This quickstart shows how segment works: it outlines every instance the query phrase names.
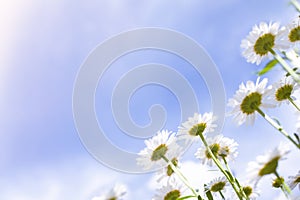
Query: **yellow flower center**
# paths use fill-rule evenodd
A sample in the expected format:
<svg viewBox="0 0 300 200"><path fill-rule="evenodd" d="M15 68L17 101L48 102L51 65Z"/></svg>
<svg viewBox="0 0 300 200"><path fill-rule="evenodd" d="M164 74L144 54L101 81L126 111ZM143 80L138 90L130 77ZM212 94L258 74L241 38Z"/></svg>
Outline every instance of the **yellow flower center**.
<svg viewBox="0 0 300 200"><path fill-rule="evenodd" d="M202 134L206 128L206 123L200 123L195 125L189 130L189 134L193 136L198 136Z"/></svg>
<svg viewBox="0 0 300 200"><path fill-rule="evenodd" d="M282 101L287 99L290 98L293 88L293 86L289 84L285 85L279 88L276 92L275 97L276 95L276 100L278 101Z"/></svg>
<svg viewBox="0 0 300 200"><path fill-rule="evenodd" d="M171 166L169 164L167 167L167 173L166 171L167 175L167 176L171 176L174 172ZM170 161L175 165L173 166L177 166L178 164L178 162L177 158L174 158Z"/></svg>
<svg viewBox="0 0 300 200"><path fill-rule="evenodd" d="M259 171L258 175L261 176L267 175L270 174L275 173L278 165L278 162L280 158L280 156L278 156L274 158L265 164L261 170Z"/></svg>
<svg viewBox="0 0 300 200"><path fill-rule="evenodd" d="M288 35L290 41L293 42L299 41L300 39L300 26L299 26L295 28L294 28L290 31L289 36Z"/></svg>
<svg viewBox="0 0 300 200"><path fill-rule="evenodd" d="M220 149L220 145L216 143L209 146L209 147L212 153L216 156L217 156ZM208 151L206 149L205 154L208 159L211 159L212 158Z"/></svg>
<svg viewBox="0 0 300 200"><path fill-rule="evenodd" d="M267 33L258 38L254 46L254 49L255 53L261 56L263 56L267 54L274 46L275 42L275 36L273 34L269 33Z"/></svg>
<svg viewBox="0 0 300 200"><path fill-rule="evenodd" d="M247 197L248 197L252 194L253 190L252 187L248 186L244 186L246 187L243 187L243 190Z"/></svg>
<svg viewBox="0 0 300 200"><path fill-rule="evenodd" d="M153 152L151 158L152 161L156 161L161 159L166 153L168 149L166 145L164 144L162 144L156 148Z"/></svg>
<svg viewBox="0 0 300 200"><path fill-rule="evenodd" d="M165 195L164 200L177 200L180 196L181 195L179 190L174 190L169 192Z"/></svg>
<svg viewBox="0 0 300 200"><path fill-rule="evenodd" d="M257 92L253 92L244 98L240 106L242 112L248 115L253 114L256 110L261 104L262 96L261 94Z"/></svg>
<svg viewBox="0 0 300 200"><path fill-rule="evenodd" d="M214 192L218 192L224 189L224 188L226 184L225 182L221 181L222 182L218 182L212 185L210 189L210 191Z"/></svg>

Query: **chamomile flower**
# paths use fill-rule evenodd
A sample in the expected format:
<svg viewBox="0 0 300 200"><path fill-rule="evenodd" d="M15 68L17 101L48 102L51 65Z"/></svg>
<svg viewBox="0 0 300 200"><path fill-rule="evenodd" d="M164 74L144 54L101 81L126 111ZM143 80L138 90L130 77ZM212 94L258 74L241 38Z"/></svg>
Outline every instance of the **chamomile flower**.
<svg viewBox="0 0 300 200"><path fill-rule="evenodd" d="M259 197L259 191L257 187L258 186L256 186L252 184L249 183L247 184L242 185L242 188L245 194L249 199L250 200L254 200Z"/></svg>
<svg viewBox="0 0 300 200"><path fill-rule="evenodd" d="M153 198L151 199L154 200L175 200L183 196L183 195L186 190L186 188L179 182L175 179L170 179L167 183L157 190L157 192Z"/></svg>
<svg viewBox="0 0 300 200"><path fill-rule="evenodd" d="M120 184L116 184L108 193L98 197L93 197L92 200L122 200L126 193L127 192L126 187L125 185Z"/></svg>
<svg viewBox="0 0 300 200"><path fill-rule="evenodd" d="M267 153L264 155L259 156L256 158L256 162L253 161L248 163L248 167L247 170L249 174L249 177L251 181L257 183L263 176L276 173L279 161L284 159L286 158L285 156L290 152L290 148L288 144L284 143L280 143L280 145L271 151Z"/></svg>
<svg viewBox="0 0 300 200"><path fill-rule="evenodd" d="M214 123L216 120L216 118L211 111L210 113L205 113L202 115L198 113L195 113L193 117L188 118L188 121L182 123L182 124L179 128L178 133L182 140L190 141L194 141L199 139L199 135L201 134L205 136L206 134L214 131L214 129L218 126Z"/></svg>
<svg viewBox="0 0 300 200"><path fill-rule="evenodd" d="M296 90L300 87L299 86L294 80L291 76L290 76L282 78L279 82L274 83L272 86L272 93L271 97L274 103L275 104L279 106L280 106L282 102L286 102L289 103L289 99L294 99L296 98L292 96L295 90Z"/></svg>
<svg viewBox="0 0 300 200"><path fill-rule="evenodd" d="M268 24L264 22L261 22L258 27L256 24L252 29L252 30L246 38L246 39L242 40L241 44L241 48L245 50L241 53L247 60L247 62L255 63L259 65L263 59L269 56L271 56L271 51L275 50L273 49L283 50L287 49L290 45L287 45L287 40L285 36L286 31L287 30L283 27L280 28L280 24L276 22L275 24L271 22Z"/></svg>
<svg viewBox="0 0 300 200"><path fill-rule="evenodd" d="M298 171L298 173L294 176L289 176L288 179L287 183L288 185L292 190L298 185L299 191L300 189L300 171Z"/></svg>
<svg viewBox="0 0 300 200"><path fill-rule="evenodd" d="M177 177L176 173L175 173L170 165L168 165L162 169L159 172L158 170L157 177L157 182L164 184L166 182L173 178L177 178ZM179 161L177 157L175 157L170 160L173 164L175 167L179 167Z"/></svg>
<svg viewBox="0 0 300 200"><path fill-rule="evenodd" d="M228 179L227 181L226 177L220 177L213 179L213 180L206 184L205 189L207 191L209 191L213 193L218 193L219 195L219 192L223 192L227 189L226 188L229 184Z"/></svg>
<svg viewBox="0 0 300 200"><path fill-rule="evenodd" d="M177 152L179 152L180 147L176 144L176 140L175 133L166 130L162 130L157 133L157 135L156 135L151 138L147 140L145 140L146 148L139 152L139 156L137 159L137 164L141 166L145 169L149 169L156 165L163 166L164 166L168 163L164 160L164 158L171 159L175 157Z"/></svg>
<svg viewBox="0 0 300 200"><path fill-rule="evenodd" d="M286 31L287 35L288 41L292 48L295 47L299 47L300 41L300 27L299 23L294 21L295 22L293 22L288 25L287 26L287 33Z"/></svg>
<svg viewBox="0 0 300 200"><path fill-rule="evenodd" d="M241 83L233 98L229 99L228 105L234 109L228 114L234 116L234 121L239 125L244 123L249 124L254 124L257 109L275 107L271 103L269 95L271 91L271 86L267 87L267 82L269 81L265 77L260 83L260 79L258 76L256 83L249 81L245 84Z"/></svg>
<svg viewBox="0 0 300 200"><path fill-rule="evenodd" d="M233 139L227 138L222 135L218 135L212 138L207 138L207 140L206 141L210 149L214 155L216 157L220 160L226 159L227 162L230 161L234 160L237 156L238 152L237 151L237 147L238 145ZM205 146L201 146L197 151L195 154L196 158L200 159L202 162L202 164L206 164L210 166L212 166L213 162L213 160L211 156Z"/></svg>

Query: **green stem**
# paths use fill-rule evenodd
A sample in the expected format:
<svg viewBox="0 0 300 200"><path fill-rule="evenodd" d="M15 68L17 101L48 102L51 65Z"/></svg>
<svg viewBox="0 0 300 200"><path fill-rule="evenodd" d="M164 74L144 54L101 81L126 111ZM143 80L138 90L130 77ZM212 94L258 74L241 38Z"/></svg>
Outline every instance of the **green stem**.
<svg viewBox="0 0 300 200"><path fill-rule="evenodd" d="M292 194L291 193L291 190L287 184L285 182L284 180L281 186L281 188L284 194L288 197L288 195ZM280 180L281 178L277 171L274 172L274 173L276 177Z"/></svg>
<svg viewBox="0 0 300 200"><path fill-rule="evenodd" d="M235 177L235 182L236 182L241 194L248 200L249 200L249 199L245 193L242 187L237 179ZM226 168L228 171L232 176L233 178L233 174L230 168L226 159L225 158L224 156L223 159L223 160L225 164Z"/></svg>
<svg viewBox="0 0 300 200"><path fill-rule="evenodd" d="M266 114L259 108L257 106L256 110L265 120L275 128L281 133L288 139L299 149L300 149L300 144L299 144L295 141L293 139L283 128L283 127L278 124L270 117Z"/></svg>
<svg viewBox="0 0 300 200"><path fill-rule="evenodd" d="M190 184L188 181L188 180L181 172L169 159L164 156L161 157L169 164L167 165L170 165L172 169L178 176L181 180L192 192L195 196L196 197L200 196L194 189Z"/></svg>
<svg viewBox="0 0 300 200"><path fill-rule="evenodd" d="M227 174L230 172L226 172L226 171L223 167L220 162L215 156L211 150L204 137L202 134L199 134L200 137L207 150L214 162L220 170L225 176L230 183L234 190L240 200L242 200L242 196L239 191L235 184L234 179L232 180L233 175L230 174L230 176Z"/></svg>
<svg viewBox="0 0 300 200"><path fill-rule="evenodd" d="M298 12L300 12L300 5L298 1L296 0L292 0L289 2L291 2L293 6L297 9Z"/></svg>
<svg viewBox="0 0 300 200"><path fill-rule="evenodd" d="M296 82L300 84L300 79L296 72L295 72L283 58L272 49L270 49L270 51L277 61L280 63L284 70L290 74Z"/></svg>
<svg viewBox="0 0 300 200"><path fill-rule="evenodd" d="M220 190L219 193L223 200L225 200L225 198L222 192Z"/></svg>
<svg viewBox="0 0 300 200"><path fill-rule="evenodd" d="M288 99L297 110L300 111L300 108L291 97L288 97Z"/></svg>

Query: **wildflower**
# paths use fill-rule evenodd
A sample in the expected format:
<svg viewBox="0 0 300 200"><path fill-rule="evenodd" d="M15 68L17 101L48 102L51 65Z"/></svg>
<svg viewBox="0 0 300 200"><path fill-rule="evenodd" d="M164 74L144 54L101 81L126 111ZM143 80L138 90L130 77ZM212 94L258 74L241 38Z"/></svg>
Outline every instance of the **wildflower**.
<svg viewBox="0 0 300 200"><path fill-rule="evenodd" d="M198 139L199 139L199 135L201 134L204 136L208 133L210 133L214 131L214 130L217 126L217 125L213 123L216 121L216 118L211 111L208 113L204 113L203 115L196 113L195 112L194 116L189 118L188 121L182 123L182 124L179 128L178 133L180 137L184 140L189 141L194 141Z"/></svg>
<svg viewBox="0 0 300 200"><path fill-rule="evenodd" d="M229 161L234 160L237 156L238 152L237 151L237 147L238 145L233 139L227 138L222 135L217 135L216 137L210 138L207 139L207 143L214 156L221 160L226 159L226 161ZM195 154L196 158L201 159L203 164L207 164L210 166L212 166L213 161L211 156L205 146L201 146L197 151Z"/></svg>
<svg viewBox="0 0 300 200"><path fill-rule="evenodd" d="M280 145L274 149L275 150L269 152L264 155L259 156L256 158L256 162L253 161L248 164L248 167L247 171L249 172L250 178L251 181L255 181L256 183L264 176L269 174L276 173L279 161L285 159L285 155L287 155L290 151L288 144L280 143Z"/></svg>
<svg viewBox="0 0 300 200"><path fill-rule="evenodd" d="M298 185L299 191L300 189L300 171L298 171L298 173L294 176L289 176L288 179L287 183L290 188L293 189Z"/></svg>
<svg viewBox="0 0 300 200"><path fill-rule="evenodd" d="M167 161L163 159L165 158L170 159L174 157L180 147L176 144L176 140L175 133L171 132L172 131L162 130L164 131L159 131L155 136L147 140L145 140L146 148L139 152L139 156L137 159L137 164L141 166L145 169L149 169L155 165L157 165L161 166L166 165Z"/></svg>
<svg viewBox="0 0 300 200"><path fill-rule="evenodd" d="M156 194L155 195L152 200L175 200L183 196L184 191L185 193L186 188L175 179L171 179L167 182L168 183L164 185L159 189L158 189Z"/></svg>
<svg viewBox="0 0 300 200"><path fill-rule="evenodd" d="M217 178L216 178L211 181L207 184L206 183L205 190L208 191L209 191L216 195L217 194L218 194L223 191L224 193L226 188L229 184L226 178L227 177L219 177Z"/></svg>
<svg viewBox="0 0 300 200"><path fill-rule="evenodd" d="M253 124L255 119L255 112L259 108L266 108L273 107L275 106L270 103L269 96L271 91L271 87L266 87L268 82L267 78L263 79L260 83L260 78L258 77L255 83L251 81L247 81L246 85L243 83L240 84L239 89L235 94L233 98L229 99L228 104L228 106L232 107L234 109L228 114L233 115L234 115L234 120L238 123L236 124L240 125L246 122L246 124Z"/></svg>
<svg viewBox="0 0 300 200"><path fill-rule="evenodd" d="M258 27L256 24L252 29L252 30L246 38L246 39L242 39L241 48L245 50L241 53L247 60L247 62L255 63L259 65L263 59L269 56L271 56L271 51L275 50L273 49L283 50L287 49L290 45L287 45L287 39L283 36L285 36L286 31L284 27L280 28L280 24L276 22L277 23L271 23L270 21L269 26L266 22L261 22Z"/></svg>

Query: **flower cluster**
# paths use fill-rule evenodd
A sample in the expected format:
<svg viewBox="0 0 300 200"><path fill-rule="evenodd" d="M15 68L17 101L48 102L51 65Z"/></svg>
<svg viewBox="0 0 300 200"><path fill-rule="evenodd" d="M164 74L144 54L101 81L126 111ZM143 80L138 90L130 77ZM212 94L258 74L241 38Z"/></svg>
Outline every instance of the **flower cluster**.
<svg viewBox="0 0 300 200"><path fill-rule="evenodd" d="M280 188L287 199L293 199L293 190L298 186L300 191L300 172L287 178L280 176L279 166L281 161L287 159L287 155L293 150L300 151L300 139L297 133L290 134L286 131L278 120L268 115L266 111L272 108L279 108L284 102L295 109L295 112L300 112L296 99L299 90L300 78L297 70L300 65L299 51L300 35L300 24L294 22L282 27L278 22L262 23L255 25L247 37L241 43L242 53L247 62L259 64L268 58L272 60L258 74L256 81L249 81L240 84L233 97L228 100L228 105L232 110L228 113L238 125L247 124L253 125L258 115L279 132L285 141L281 143L271 151L258 156L255 161L248 162L247 175L247 181L241 183L235 173L233 173L230 166L236 159L238 155L238 143L234 140L225 136L222 132L217 132L217 117L211 112L201 114L196 113L185 121L175 131L159 130L152 138L145 140L145 148L138 153L137 164L144 169L162 168L156 173L157 190L152 199L157 200L168 200L191 199L205 200L224 199L254 200L258 198L260 193L259 182L264 176L274 176L270 185L274 188ZM194 155L200 164L211 170L220 171L220 177L211 177L202 185L192 185L181 169L181 160L185 147L192 144L198 145ZM278 82L268 85L268 79L259 77L268 72L277 64L281 65L285 73ZM110 200L115 199L121 199L126 192L122 189L114 188L107 195L93 198L93 200L100 199ZM300 116L296 126L300 131Z"/></svg>

